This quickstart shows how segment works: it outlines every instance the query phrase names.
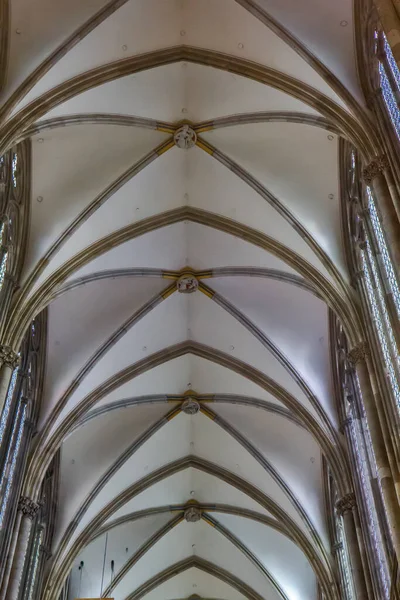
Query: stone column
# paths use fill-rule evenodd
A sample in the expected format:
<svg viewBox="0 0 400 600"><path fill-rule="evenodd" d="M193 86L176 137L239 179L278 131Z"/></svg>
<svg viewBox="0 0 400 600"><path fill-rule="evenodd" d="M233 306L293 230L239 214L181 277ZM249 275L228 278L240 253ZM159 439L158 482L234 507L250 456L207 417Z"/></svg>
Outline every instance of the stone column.
<svg viewBox="0 0 400 600"><path fill-rule="evenodd" d="M18 510L21 514L19 532L14 555L12 559L12 563L7 594L7 600L18 600L18 595L26 559L27 559L27 553L33 522L41 505L22 495L18 504Z"/></svg>
<svg viewBox="0 0 400 600"><path fill-rule="evenodd" d="M19 363L19 357L10 347L6 346L0 346L0 413L1 415L7 394L8 388L13 371Z"/></svg>
<svg viewBox="0 0 400 600"><path fill-rule="evenodd" d="M387 158L383 155L373 160L364 168L363 173L364 182L368 185L372 185L377 199L378 210L380 214L382 222L382 227L385 232L394 268L399 270L400 260L400 224L399 217L396 211L384 173L385 170L388 166Z"/></svg>
<svg viewBox="0 0 400 600"><path fill-rule="evenodd" d="M378 479L382 490L383 498L386 510L394 548L398 560L400 563L400 507L397 498L394 481L388 459L388 455L381 427L375 398L368 370L367 361L367 357L369 353L368 347L366 343L362 343L352 349L348 354L348 360L355 368L360 384L364 406L376 462Z"/></svg>
<svg viewBox="0 0 400 600"><path fill-rule="evenodd" d="M349 493L337 501L336 508L339 516L342 517L349 556L350 560L352 577L354 585L355 593L357 600L368 600L368 593L364 573L362 559L357 534L354 511L356 511L356 503L354 493Z"/></svg>

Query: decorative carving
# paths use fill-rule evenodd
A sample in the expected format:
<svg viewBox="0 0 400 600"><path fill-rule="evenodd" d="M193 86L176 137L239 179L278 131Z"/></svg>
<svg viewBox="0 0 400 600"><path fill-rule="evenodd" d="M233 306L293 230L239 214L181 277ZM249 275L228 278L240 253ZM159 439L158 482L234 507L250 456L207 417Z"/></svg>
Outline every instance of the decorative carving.
<svg viewBox="0 0 400 600"><path fill-rule="evenodd" d="M39 546L39 550L45 557L47 561L52 555L52 553L50 549L46 546L42 544Z"/></svg>
<svg viewBox="0 0 400 600"><path fill-rule="evenodd" d="M339 428L339 431L343 434L348 426L352 423L352 418L350 417L348 417L342 421Z"/></svg>
<svg viewBox="0 0 400 600"><path fill-rule="evenodd" d="M181 408L182 412L189 415L193 415L198 413L200 409L200 405L198 401L197 401L192 398L188 398L182 403Z"/></svg>
<svg viewBox="0 0 400 600"><path fill-rule="evenodd" d="M177 284L177 288L178 292L183 293L192 293L197 291L199 283L195 276L191 274L184 274L178 279Z"/></svg>
<svg viewBox="0 0 400 600"><path fill-rule="evenodd" d="M190 506L192 507L187 508L184 513L184 517L187 522L190 523L198 522L202 517L202 513L201 509L195 506Z"/></svg>
<svg viewBox="0 0 400 600"><path fill-rule="evenodd" d="M369 356L369 350L368 346L366 342L361 342L348 352L348 360L351 365L355 367L359 362L365 360L366 357Z"/></svg>
<svg viewBox="0 0 400 600"><path fill-rule="evenodd" d="M338 552L342 550L343 548L343 542L337 542L332 546L332 550L335 552Z"/></svg>
<svg viewBox="0 0 400 600"><path fill-rule="evenodd" d="M363 241L360 241L358 245L361 250L366 250L368 246L368 245L366 240L361 240Z"/></svg>
<svg viewBox="0 0 400 600"><path fill-rule="evenodd" d="M181 149L185 149L186 150L192 148L196 143L197 139L197 135L193 128L186 124L181 127L175 131L174 135L174 139L175 145Z"/></svg>
<svg viewBox="0 0 400 600"><path fill-rule="evenodd" d="M40 507L40 505L29 498L24 496L21 496L18 503L18 511L22 513L23 515L28 517L30 520L34 520Z"/></svg>
<svg viewBox="0 0 400 600"><path fill-rule="evenodd" d="M343 516L345 513L351 511L356 505L356 501L354 493L348 493L336 502L336 509L339 515L339 516Z"/></svg>
<svg viewBox="0 0 400 600"><path fill-rule="evenodd" d="M366 184L368 185L388 167L388 158L384 155L380 155L382 156L377 157L368 164L363 170L363 178Z"/></svg>
<svg viewBox="0 0 400 600"><path fill-rule="evenodd" d="M13 351L11 347L7 346L0 346L0 365L3 364L13 369L19 365L20 359L19 355Z"/></svg>

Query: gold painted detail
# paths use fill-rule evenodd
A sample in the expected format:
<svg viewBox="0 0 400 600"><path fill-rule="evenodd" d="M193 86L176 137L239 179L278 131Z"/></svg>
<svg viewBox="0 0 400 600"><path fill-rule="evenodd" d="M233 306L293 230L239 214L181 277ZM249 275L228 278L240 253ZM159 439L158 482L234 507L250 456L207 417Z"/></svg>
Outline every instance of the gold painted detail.
<svg viewBox="0 0 400 600"><path fill-rule="evenodd" d="M347 494L340 499L336 502L336 509L340 517L341 516L342 516L347 512L351 511L356 505L356 501L354 493L353 494L352 492Z"/></svg>
<svg viewBox="0 0 400 600"><path fill-rule="evenodd" d="M7 346L0 346L0 365L4 364L5 365L13 369L14 369L19 365L20 359L19 355L13 351L11 347Z"/></svg>
<svg viewBox="0 0 400 600"><path fill-rule="evenodd" d="M171 141L168 141L163 145L156 150L157 155L160 156L166 152L170 149L174 147L174 141L170 140Z"/></svg>
<svg viewBox="0 0 400 600"><path fill-rule="evenodd" d="M214 153L214 149L209 146L203 141L198 139L196 143L197 146L201 149L207 153L212 156Z"/></svg>
<svg viewBox="0 0 400 600"><path fill-rule="evenodd" d="M380 155L382 156L377 157L368 164L363 170L363 179L368 185L388 167L388 158L384 155Z"/></svg>
<svg viewBox="0 0 400 600"><path fill-rule="evenodd" d="M347 356L349 361L352 366L356 366L360 362L364 360L369 354L369 350L367 342L361 342L349 351Z"/></svg>

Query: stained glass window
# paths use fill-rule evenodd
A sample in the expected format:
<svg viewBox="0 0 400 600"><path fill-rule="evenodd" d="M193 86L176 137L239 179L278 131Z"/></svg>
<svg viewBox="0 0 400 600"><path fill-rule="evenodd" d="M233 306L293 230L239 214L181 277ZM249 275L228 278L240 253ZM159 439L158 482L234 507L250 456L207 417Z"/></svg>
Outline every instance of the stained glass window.
<svg viewBox="0 0 400 600"><path fill-rule="evenodd" d="M0 289L1 289L3 284L7 268L8 253L6 251L1 258L0 267Z"/></svg>
<svg viewBox="0 0 400 600"><path fill-rule="evenodd" d="M382 91L382 95L384 100L391 120L397 135L400 139L400 111L389 80L384 67L380 61L379 66L380 82Z"/></svg>
<svg viewBox="0 0 400 600"><path fill-rule="evenodd" d="M17 186L17 173L18 157L17 153L15 153L13 154L12 163L12 177L13 187L16 188Z"/></svg>
<svg viewBox="0 0 400 600"><path fill-rule="evenodd" d="M37 575L40 562L40 557L41 547L43 540L43 529L41 526L35 533L35 537L33 546L30 558L29 567L27 577L27 586L24 592L23 598L27 600L33 600L36 583Z"/></svg>
<svg viewBox="0 0 400 600"><path fill-rule="evenodd" d="M370 188L367 186L368 205L372 227L376 238L387 278L399 318L400 318L400 291L398 283L389 254L385 238L377 211L374 199Z"/></svg>
<svg viewBox="0 0 400 600"><path fill-rule="evenodd" d="M13 372L8 389L6 400L3 409L1 416L0 423L0 447L2 442L9 415L15 388L16 383L17 379L18 369L17 367Z"/></svg>
<svg viewBox="0 0 400 600"><path fill-rule="evenodd" d="M352 417L350 425L350 434L355 452L358 474L360 479L363 496L366 508L370 537L374 547L374 551L379 567L379 578L385 598L390 598L390 580L389 573L383 548L383 541L376 510L370 476L369 464L364 442L360 421Z"/></svg>
<svg viewBox="0 0 400 600"><path fill-rule="evenodd" d="M383 34L383 41L386 58L392 74L395 81L398 89L400 90L400 72L398 66L394 57L390 46L384 33Z"/></svg>
<svg viewBox="0 0 400 600"><path fill-rule="evenodd" d="M384 321L393 351L397 351L396 345L386 308L385 302L377 274L374 260L369 243L367 240L367 250L369 262L363 250L361 253L361 258L367 293L372 315L378 336L384 359L388 377L391 385L398 409L400 410L400 390L394 366L389 344L387 340L386 333L383 323ZM370 273L370 266L374 274Z"/></svg>
<svg viewBox="0 0 400 600"><path fill-rule="evenodd" d="M25 403L20 403L19 405L12 432L1 483L0 496L0 528L2 528L13 482L23 435L26 417L26 412L27 408Z"/></svg>

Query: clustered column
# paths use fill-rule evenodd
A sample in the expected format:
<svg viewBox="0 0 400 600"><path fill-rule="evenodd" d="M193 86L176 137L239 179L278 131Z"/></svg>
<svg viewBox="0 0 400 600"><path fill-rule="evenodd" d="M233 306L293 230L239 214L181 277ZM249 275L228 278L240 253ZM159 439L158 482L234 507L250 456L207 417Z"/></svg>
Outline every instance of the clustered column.
<svg viewBox="0 0 400 600"><path fill-rule="evenodd" d="M387 513L394 548L397 558L400 564L400 507L397 498L396 491L388 459L375 398L369 375L367 361L369 354L368 345L363 342L353 348L348 355L349 363L355 368L359 381L370 434L377 468L377 474L380 484Z"/></svg>
<svg viewBox="0 0 400 600"><path fill-rule="evenodd" d="M31 533L34 520L39 510L40 505L29 498L21 496L18 505L18 521L16 525L18 529L18 536L11 569L7 596L8 600L17 600L24 567Z"/></svg>
<svg viewBox="0 0 400 600"><path fill-rule="evenodd" d="M365 580L362 559L359 547L359 543L355 521L356 502L354 493L349 493L337 501L336 508L339 516L343 517L343 522L350 561L353 581L357 600L368 600L368 595Z"/></svg>

